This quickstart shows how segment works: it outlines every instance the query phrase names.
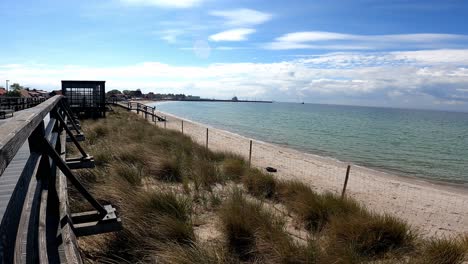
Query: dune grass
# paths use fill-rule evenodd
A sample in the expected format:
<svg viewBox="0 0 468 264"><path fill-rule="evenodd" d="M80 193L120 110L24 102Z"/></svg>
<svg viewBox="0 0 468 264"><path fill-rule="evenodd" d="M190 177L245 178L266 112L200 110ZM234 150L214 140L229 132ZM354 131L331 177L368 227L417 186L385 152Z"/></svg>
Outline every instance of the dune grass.
<svg viewBox="0 0 468 264"><path fill-rule="evenodd" d="M133 114L117 109L104 120L83 120L82 126L87 139L82 146L95 157L97 167L92 170L78 170L78 175L86 187L103 202L115 205L123 222L123 230L115 233L83 238L79 240L87 263L99 263L102 259L109 263L316 263L397 263L440 263L455 264L465 260L468 247L468 238L456 239L422 239L406 222L391 216L372 213L352 199L340 197L330 193L318 193L309 186L299 181L283 181L257 168L249 168L242 157L229 153L211 151L193 142L189 137L178 132L159 128ZM200 240L196 233L195 215L215 212L212 218L222 235L213 241ZM71 189L70 196L71 207L78 211L90 207ZM298 240L288 230L288 221L308 233L307 237ZM271 204L285 207L283 212L272 209Z"/></svg>
<svg viewBox="0 0 468 264"><path fill-rule="evenodd" d="M418 257L413 260L414 263L420 264L424 263L429 264L460 264L465 262L463 261L468 261L468 234L463 237L455 238L435 238L424 242L423 248L421 253Z"/></svg>
<svg viewBox="0 0 468 264"><path fill-rule="evenodd" d="M260 202L256 201L247 200L239 189L234 189L232 193L220 211L223 228L229 248L243 261L270 261L273 263L314 263L314 258L315 248L302 246L294 242L285 231L284 222L279 216L264 208Z"/></svg>

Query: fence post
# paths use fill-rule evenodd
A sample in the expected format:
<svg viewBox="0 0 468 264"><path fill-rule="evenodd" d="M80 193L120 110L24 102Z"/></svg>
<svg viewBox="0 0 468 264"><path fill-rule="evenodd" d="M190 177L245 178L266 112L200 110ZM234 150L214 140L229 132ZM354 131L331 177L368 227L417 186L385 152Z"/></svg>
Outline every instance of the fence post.
<svg viewBox="0 0 468 264"><path fill-rule="evenodd" d="M209 135L209 131L207 127L206 130L206 149L208 149L208 145Z"/></svg>
<svg viewBox="0 0 468 264"><path fill-rule="evenodd" d="M166 130L166 125L167 119L165 115L164 120L164 127Z"/></svg>
<svg viewBox="0 0 468 264"><path fill-rule="evenodd" d="M249 156L249 167L251 167L251 163L252 153L252 140L250 140Z"/></svg>
<svg viewBox="0 0 468 264"><path fill-rule="evenodd" d="M185 121L181 120L181 129L182 135L184 132L184 122Z"/></svg>
<svg viewBox="0 0 468 264"><path fill-rule="evenodd" d="M342 200L344 198L348 182L349 176L351 165L348 165L347 168L345 179L345 180L341 196Z"/></svg>

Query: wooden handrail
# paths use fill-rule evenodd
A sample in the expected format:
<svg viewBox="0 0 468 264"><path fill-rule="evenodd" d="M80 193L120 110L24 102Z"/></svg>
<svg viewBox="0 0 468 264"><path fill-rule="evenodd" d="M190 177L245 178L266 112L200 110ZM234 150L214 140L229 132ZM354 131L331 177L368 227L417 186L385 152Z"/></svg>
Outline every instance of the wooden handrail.
<svg viewBox="0 0 468 264"><path fill-rule="evenodd" d="M0 175L2 174L17 152L38 125L42 122L45 117L57 104L64 96L57 95L33 108L24 110L18 113L4 124L0 128Z"/></svg>

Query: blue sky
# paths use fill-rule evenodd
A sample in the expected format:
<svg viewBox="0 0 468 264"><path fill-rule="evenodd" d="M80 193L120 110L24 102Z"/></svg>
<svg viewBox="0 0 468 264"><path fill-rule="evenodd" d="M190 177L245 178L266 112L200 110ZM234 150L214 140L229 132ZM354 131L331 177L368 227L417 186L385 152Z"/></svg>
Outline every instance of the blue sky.
<svg viewBox="0 0 468 264"><path fill-rule="evenodd" d="M86 0L76 1L42 0L2 0L0 4L1 30L4 39L0 43L0 80L8 79L28 86L50 90L59 88L61 79L102 79L107 81L107 88L128 89L140 88L146 92L180 92L208 97L229 98L235 95L241 98L380 106L442 109L468 111L468 1L455 0L435 1L332 0L322 1L252 1L176 0Z"/></svg>

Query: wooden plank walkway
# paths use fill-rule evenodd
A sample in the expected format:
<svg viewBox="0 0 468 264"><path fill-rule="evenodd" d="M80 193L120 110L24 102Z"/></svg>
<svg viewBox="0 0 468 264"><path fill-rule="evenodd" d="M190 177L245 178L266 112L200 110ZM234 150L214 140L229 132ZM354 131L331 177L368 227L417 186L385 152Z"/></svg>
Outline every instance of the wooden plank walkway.
<svg viewBox="0 0 468 264"><path fill-rule="evenodd" d="M110 102L106 104L108 104L118 106L125 109L129 111L136 111L137 113L141 112L145 114L145 119L149 114L150 118L151 116L153 121L165 121L165 118L156 114L155 112L156 108L152 107L136 102L122 103L124 102ZM136 107L133 106L136 105Z"/></svg>
<svg viewBox="0 0 468 264"><path fill-rule="evenodd" d="M2 221L6 207L7 207L16 185L25 167L27 161L30 155L30 151L28 141L26 141L18 151L15 156L0 177L0 222ZM44 120L44 121L46 127L50 119L48 114ZM0 126L7 122L9 120L0 120Z"/></svg>
<svg viewBox="0 0 468 264"><path fill-rule="evenodd" d="M25 166L30 154L28 142L26 141L17 153L4 172L0 178L0 223L3 219L4 213L9 202L12 194Z"/></svg>

